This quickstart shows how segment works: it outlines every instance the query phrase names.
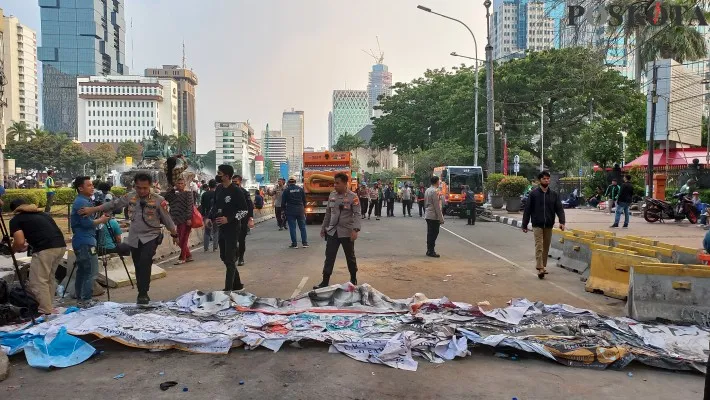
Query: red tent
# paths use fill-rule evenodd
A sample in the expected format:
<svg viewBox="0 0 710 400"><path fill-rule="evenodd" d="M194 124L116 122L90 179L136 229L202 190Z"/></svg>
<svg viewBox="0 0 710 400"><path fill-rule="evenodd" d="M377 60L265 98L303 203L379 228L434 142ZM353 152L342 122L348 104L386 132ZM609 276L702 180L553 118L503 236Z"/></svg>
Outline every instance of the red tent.
<svg viewBox="0 0 710 400"><path fill-rule="evenodd" d="M677 148L673 149L669 149L667 155L665 150L655 150L653 158L654 168L663 168L667 166L673 169L680 169L685 168L690 164L692 164L694 159L698 159L700 165L707 165L707 149L703 148ZM647 151L636 159L626 164L624 168L626 170L636 167L637 168L646 169L648 160L648 153Z"/></svg>

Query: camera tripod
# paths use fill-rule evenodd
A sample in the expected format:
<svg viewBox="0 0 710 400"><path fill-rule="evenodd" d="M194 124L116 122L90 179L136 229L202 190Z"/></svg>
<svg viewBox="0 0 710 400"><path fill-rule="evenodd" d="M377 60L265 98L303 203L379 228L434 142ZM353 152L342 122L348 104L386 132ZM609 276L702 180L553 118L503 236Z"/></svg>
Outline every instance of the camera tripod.
<svg viewBox="0 0 710 400"><path fill-rule="evenodd" d="M11 257L17 278L19 281L22 289L26 296L30 296L27 291L25 282L23 281L16 257L11 247L11 241L8 229L5 223L4 218L0 211L0 231L2 235L2 239L0 245L2 248L0 252L4 253L8 252ZM33 326L36 322L34 316L34 314L30 309L30 314Z"/></svg>
<svg viewBox="0 0 710 400"><path fill-rule="evenodd" d="M123 265L132 288L135 288L134 284L129 272L123 256L117 252L107 251L103 242L103 227L97 230L97 254L101 257L101 261L103 266L106 279L106 286L107 300L110 301L110 286L108 282L107 266L110 253L111 254L117 254ZM72 269L67 280L67 284L69 284L77 266L75 261ZM113 233L110 227L108 225L109 232ZM62 295L62 299L66 293L66 289Z"/></svg>

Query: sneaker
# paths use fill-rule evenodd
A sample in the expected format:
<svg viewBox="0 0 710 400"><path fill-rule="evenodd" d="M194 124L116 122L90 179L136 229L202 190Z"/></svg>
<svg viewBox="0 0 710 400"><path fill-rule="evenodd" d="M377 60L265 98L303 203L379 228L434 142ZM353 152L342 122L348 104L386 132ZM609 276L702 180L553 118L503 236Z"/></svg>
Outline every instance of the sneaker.
<svg viewBox="0 0 710 400"><path fill-rule="evenodd" d="M435 252L433 252L425 254L430 257L436 258L440 258L440 255L439 254Z"/></svg>
<svg viewBox="0 0 710 400"><path fill-rule="evenodd" d="M174 265L180 265L185 263L187 261L183 260L179 260L175 262Z"/></svg>
<svg viewBox="0 0 710 400"><path fill-rule="evenodd" d="M98 304L98 302L92 299L90 300L81 300L77 302L77 307L82 308L89 308L93 307Z"/></svg>
<svg viewBox="0 0 710 400"><path fill-rule="evenodd" d="M215 252L219 249L217 248L215 248L214 247L213 252Z"/></svg>
<svg viewBox="0 0 710 400"><path fill-rule="evenodd" d="M291 249L298 249L298 245L296 243L292 243L289 247Z"/></svg>
<svg viewBox="0 0 710 400"><path fill-rule="evenodd" d="M139 305L147 305L150 303L150 299L147 293L139 293L137 297L136 304Z"/></svg>
<svg viewBox="0 0 710 400"><path fill-rule="evenodd" d="M283 231L283 228L281 227L280 226L278 230L280 231Z"/></svg>
<svg viewBox="0 0 710 400"><path fill-rule="evenodd" d="M618 228L619 226L615 224L614 224L609 227L611 228Z"/></svg>
<svg viewBox="0 0 710 400"><path fill-rule="evenodd" d="M244 285L240 283L240 284L235 286L233 290L234 291L239 291L244 290L245 286Z"/></svg>
<svg viewBox="0 0 710 400"><path fill-rule="evenodd" d="M303 249L304 248L308 248L310 247L308 243L306 242L302 244Z"/></svg>
<svg viewBox="0 0 710 400"><path fill-rule="evenodd" d="M626 229L628 229L628 227L629 226L625 225L621 228Z"/></svg>
<svg viewBox="0 0 710 400"><path fill-rule="evenodd" d="M243 258L239 258L237 265L239 266L243 266L245 263Z"/></svg>
<svg viewBox="0 0 710 400"><path fill-rule="evenodd" d="M316 290L322 288L330 286L328 282L322 282L317 285L313 286L313 289Z"/></svg>
<svg viewBox="0 0 710 400"><path fill-rule="evenodd" d="M538 270L538 275L537 273L538 278L542 280L548 273L546 270Z"/></svg>

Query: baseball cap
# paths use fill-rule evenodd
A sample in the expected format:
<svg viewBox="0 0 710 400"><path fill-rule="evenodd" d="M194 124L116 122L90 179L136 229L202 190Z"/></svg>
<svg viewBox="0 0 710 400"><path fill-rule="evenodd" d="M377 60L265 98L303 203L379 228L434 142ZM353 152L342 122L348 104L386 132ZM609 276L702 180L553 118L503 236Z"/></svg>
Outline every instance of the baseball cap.
<svg viewBox="0 0 710 400"><path fill-rule="evenodd" d="M699 195L699 192L696 191L696 192L691 193L694 195Z"/></svg>
<svg viewBox="0 0 710 400"><path fill-rule="evenodd" d="M294 181L292 182L296 182L296 180L295 176L291 176L288 181L290 182Z"/></svg>

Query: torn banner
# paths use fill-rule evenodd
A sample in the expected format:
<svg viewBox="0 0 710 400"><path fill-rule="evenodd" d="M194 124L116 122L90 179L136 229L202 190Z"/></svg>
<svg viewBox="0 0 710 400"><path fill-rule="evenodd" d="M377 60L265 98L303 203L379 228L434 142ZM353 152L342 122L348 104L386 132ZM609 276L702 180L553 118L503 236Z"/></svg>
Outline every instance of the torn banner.
<svg viewBox="0 0 710 400"><path fill-rule="evenodd" d="M277 352L285 342L311 340L331 344L330 351L343 353L354 359L413 371L418 368L414 356L436 363L470 355L469 346L478 345L538 354L565 365L595 368L622 368L634 360L657 367L680 370L703 369L708 356L709 331L694 326L686 327L655 324L641 324L627 318L611 318L567 305L547 305L522 299L513 300L509 307L487 311L468 304L453 302L446 298L430 300L420 293L408 299L393 300L366 284L356 287L348 283L313 291L292 299L260 298L251 294L190 292L173 301L142 309L134 304L103 303L95 307L59 317L49 322L24 329L21 333L39 338L56 335L63 327L72 335L90 334L111 339L129 346L150 349L177 349L201 353L228 353L232 347L241 346L251 349L262 346ZM0 345L10 348L13 344L4 342L0 335Z"/></svg>

